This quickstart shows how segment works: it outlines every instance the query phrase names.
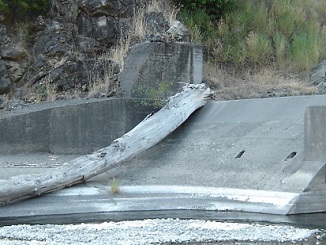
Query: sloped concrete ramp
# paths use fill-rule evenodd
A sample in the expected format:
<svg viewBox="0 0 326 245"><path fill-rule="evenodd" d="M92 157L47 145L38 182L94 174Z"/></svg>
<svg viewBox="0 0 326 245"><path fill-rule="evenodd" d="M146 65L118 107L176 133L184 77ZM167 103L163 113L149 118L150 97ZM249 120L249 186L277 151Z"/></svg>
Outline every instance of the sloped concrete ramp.
<svg viewBox="0 0 326 245"><path fill-rule="evenodd" d="M319 105L326 105L326 96L304 96L295 97L243 100L239 101L211 102L192 116L185 124L166 139L156 146L129 162L123 171L116 173L116 177L121 180L124 185L139 185L190 186L194 187L193 192L204 195L211 191L203 189L199 191L198 187L215 187L215 196L223 197L224 201L239 202L236 206L222 204L220 209L234 209L244 211L286 214L320 212L326 211L325 172L325 162L319 161L308 161L304 159L304 117L306 109L310 106ZM219 210L219 204L213 207ZM253 208L248 205L256 204Z"/></svg>
<svg viewBox="0 0 326 245"><path fill-rule="evenodd" d="M251 212L286 215L291 214L326 212L325 162L305 160L304 139L305 111L311 106L319 106L326 105L326 96L302 96L293 97L231 101L213 101L193 114L184 124L163 141L120 167L92 179L81 185L11 205L0 207L0 219L5 220L14 217L29 217L37 215L66 215L75 214L162 210L200 210L238 212ZM118 181L120 194L115 195L110 192L110 182L113 177ZM6 177L5 171L11 176L20 168L11 167L1 168L1 179ZM36 170L34 165L30 172L48 171L46 167ZM7 163L11 162L10 156L2 157ZM24 167L24 173L28 173L30 168ZM30 161L26 155L26 161Z"/></svg>

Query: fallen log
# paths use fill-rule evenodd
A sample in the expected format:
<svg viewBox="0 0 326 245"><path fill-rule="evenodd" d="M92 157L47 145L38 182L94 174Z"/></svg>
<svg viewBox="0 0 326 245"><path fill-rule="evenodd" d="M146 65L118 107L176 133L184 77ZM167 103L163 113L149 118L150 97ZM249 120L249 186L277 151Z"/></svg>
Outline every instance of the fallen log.
<svg viewBox="0 0 326 245"><path fill-rule="evenodd" d="M36 175L25 175L15 176L5 180L0 180L0 204L7 204L67 187L83 182L88 179L114 168L143 151L153 146L162 140L178 127L196 110L206 104L210 97L211 93L210 89L203 84L186 84L182 92L170 97L167 103L163 108L153 115L148 116L134 128L130 131L114 141L110 146L103 148L91 154L79 157L60 166L47 173Z"/></svg>

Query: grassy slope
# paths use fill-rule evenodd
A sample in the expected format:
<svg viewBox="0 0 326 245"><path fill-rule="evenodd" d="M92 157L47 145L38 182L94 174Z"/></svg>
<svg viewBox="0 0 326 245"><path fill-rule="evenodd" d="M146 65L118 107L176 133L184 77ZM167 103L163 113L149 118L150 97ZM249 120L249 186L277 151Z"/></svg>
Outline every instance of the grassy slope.
<svg viewBox="0 0 326 245"><path fill-rule="evenodd" d="M258 97L282 96L318 93L317 89L309 82L309 74L311 70L326 54L326 2L322 0L275 0L271 1L259 0L244 0L238 2L239 6L234 12L226 14L222 20L214 23L210 22L202 11L198 11L189 15L183 13L183 19L193 32L193 41L202 43L208 50L209 61L204 64L204 78L215 90L215 99L236 99Z"/></svg>

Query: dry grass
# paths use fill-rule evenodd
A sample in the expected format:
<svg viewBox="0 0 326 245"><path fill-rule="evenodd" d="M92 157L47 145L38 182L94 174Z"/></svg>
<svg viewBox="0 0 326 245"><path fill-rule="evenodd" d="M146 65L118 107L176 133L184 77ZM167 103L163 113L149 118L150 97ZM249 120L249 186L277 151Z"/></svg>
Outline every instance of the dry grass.
<svg viewBox="0 0 326 245"><path fill-rule="evenodd" d="M140 40L144 38L147 34L147 28L145 15L146 13L146 7L142 7L137 10L134 10L134 14L131 26L131 30L129 34L129 36L133 36L139 38Z"/></svg>
<svg viewBox="0 0 326 245"><path fill-rule="evenodd" d="M113 177L111 183L111 193L115 195L120 194L120 190L119 185L115 177Z"/></svg>
<svg viewBox="0 0 326 245"><path fill-rule="evenodd" d="M143 6L138 9L137 12L135 9L131 27L130 35L137 37L141 39L147 35L146 16L147 13L155 12L162 13L165 18L169 23L169 25L173 25L171 24L177 19L177 15L180 9L180 8L176 7L173 3L169 1L152 0L150 1L145 1L143 2Z"/></svg>
<svg viewBox="0 0 326 245"><path fill-rule="evenodd" d="M48 98L45 100L50 101L55 101L57 97L57 85L52 83L49 81L47 81L45 85L46 87L46 96L47 94L46 98Z"/></svg>
<svg viewBox="0 0 326 245"><path fill-rule="evenodd" d="M153 0L148 2L145 11L147 13L154 12L158 12L163 13L164 16L169 23L170 27L171 26L173 22L177 19L177 15L180 9L180 8L176 6L170 1Z"/></svg>
<svg viewBox="0 0 326 245"><path fill-rule="evenodd" d="M104 76L99 76L96 71L89 71L89 88L88 97L98 97L102 94L106 96L113 89L114 85L114 71L116 63L120 68L124 66L124 55L123 51L128 52L123 49L127 44L120 41L121 45L124 46L119 49L114 49L110 52L102 55L97 58L98 62L103 65Z"/></svg>
<svg viewBox="0 0 326 245"><path fill-rule="evenodd" d="M129 33L125 37L122 33L117 41L116 45L112 47L109 53L104 56L99 58L104 65L104 70L105 74L104 79L98 79L96 74L89 74L89 96L92 97L104 92L105 94L112 86L112 79L113 75L112 71L107 64L111 61L119 65L121 72L124 68L125 64L124 62L128 52L131 45L131 40L134 38L141 40L148 34L147 32L148 30L146 24L146 14L152 12L161 12L170 23L176 20L176 16L179 10L179 9L167 1L151 0L153 1L144 1L143 6L136 10L134 12L130 29Z"/></svg>
<svg viewBox="0 0 326 245"><path fill-rule="evenodd" d="M212 64L206 63L204 66L204 78L214 91L215 100L230 100L237 99L256 98L273 97L299 95L309 95L317 93L317 89L307 81L304 80L292 75L284 75L279 73L273 69L263 69L255 73L248 72L241 74L228 71L225 69L214 66Z"/></svg>
<svg viewBox="0 0 326 245"><path fill-rule="evenodd" d="M30 32L31 26L30 24L26 22L18 21L15 25L16 35L17 41L16 39L17 44L21 45L23 47L28 47L28 44L30 40Z"/></svg>
<svg viewBox="0 0 326 245"><path fill-rule="evenodd" d="M57 85L52 82L49 75L44 79L44 81L43 82L38 84L35 88L35 101L39 102L42 101L55 101L57 97Z"/></svg>

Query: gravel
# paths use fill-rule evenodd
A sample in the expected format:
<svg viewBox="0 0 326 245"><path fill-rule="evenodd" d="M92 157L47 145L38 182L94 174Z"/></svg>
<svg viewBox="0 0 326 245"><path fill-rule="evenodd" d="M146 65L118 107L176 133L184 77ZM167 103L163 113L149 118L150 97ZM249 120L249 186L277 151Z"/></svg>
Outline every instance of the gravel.
<svg viewBox="0 0 326 245"><path fill-rule="evenodd" d="M316 229L301 228L297 227L279 224L255 224L211 221L195 220L165 219L146 219L148 220L132 221L110 222L87 224L65 225L17 225L0 227L0 244L6 245L21 244L117 244L121 244L126 245L186 243L207 242L229 242L233 244L236 242L249 242L249 244L262 242L270 244L273 243L301 243L318 244L322 237L323 231Z"/></svg>

